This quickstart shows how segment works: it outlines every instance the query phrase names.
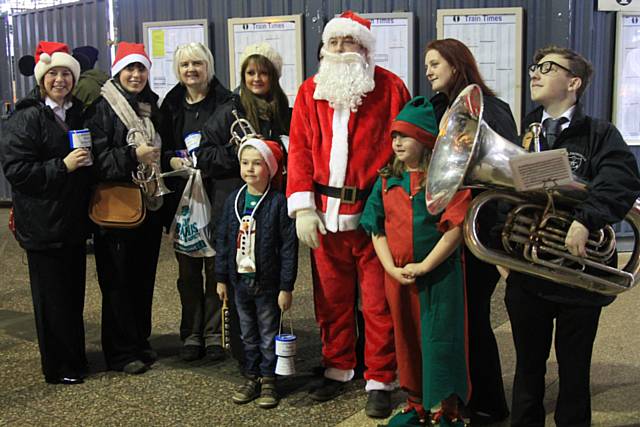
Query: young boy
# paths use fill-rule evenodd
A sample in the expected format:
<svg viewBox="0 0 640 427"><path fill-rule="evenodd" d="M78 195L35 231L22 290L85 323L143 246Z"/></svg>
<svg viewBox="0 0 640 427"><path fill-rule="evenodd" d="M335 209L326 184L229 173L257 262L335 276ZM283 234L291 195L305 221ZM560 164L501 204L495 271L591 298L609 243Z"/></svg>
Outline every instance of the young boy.
<svg viewBox="0 0 640 427"><path fill-rule="evenodd" d="M541 122L543 127L542 149L567 148L574 174L590 182L587 199L576 205L573 211L574 219L567 234L565 245L573 255L583 256L589 232L619 221L625 216L640 193L640 181L636 161L616 128L609 122L587 116L583 113L579 100L587 86L592 73L592 66L584 57L569 49L552 46L537 50L534 56L534 63L529 67L531 99L541 105L525 118L524 129L534 122ZM590 393L590 367L592 351L602 307L611 303L614 297L569 287L513 271L508 278L505 300L511 324L517 359L513 393L511 426L545 425L545 413L543 405L546 365L550 349L555 319L555 347L559 370L559 394L554 418L557 426L589 426L591 422Z"/></svg>
<svg viewBox="0 0 640 427"><path fill-rule="evenodd" d="M216 251L217 293L223 301L227 298L228 284L233 288L240 324L245 356L244 374L248 380L232 396L233 403L244 404L257 399L257 404L262 408L272 408L278 405L279 399L275 386L275 337L278 331L281 313L289 309L292 302L292 293L297 273L297 257L298 245L294 221L288 217L286 197L275 188L281 176L282 150L276 142L257 139L249 139L241 145L238 152L241 178L247 183L241 188L233 192L226 200L217 230Z"/></svg>

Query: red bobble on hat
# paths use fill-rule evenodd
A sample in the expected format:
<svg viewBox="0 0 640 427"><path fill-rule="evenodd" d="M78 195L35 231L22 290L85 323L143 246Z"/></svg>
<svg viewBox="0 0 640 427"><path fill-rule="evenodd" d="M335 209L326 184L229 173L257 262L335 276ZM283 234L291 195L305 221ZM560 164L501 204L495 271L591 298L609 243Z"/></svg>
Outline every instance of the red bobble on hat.
<svg viewBox="0 0 640 427"><path fill-rule="evenodd" d="M70 49L66 44L57 42L41 41L37 45L34 57L35 63L34 74L39 85L44 75L52 68L57 67L64 67L69 69L73 75L76 82L78 81L80 73L80 64L70 54Z"/></svg>
<svg viewBox="0 0 640 427"><path fill-rule="evenodd" d="M47 63L51 63L51 55L55 52L60 52L70 54L69 47L64 43L44 41L40 41L36 48L35 56L35 62L37 63L41 60Z"/></svg>

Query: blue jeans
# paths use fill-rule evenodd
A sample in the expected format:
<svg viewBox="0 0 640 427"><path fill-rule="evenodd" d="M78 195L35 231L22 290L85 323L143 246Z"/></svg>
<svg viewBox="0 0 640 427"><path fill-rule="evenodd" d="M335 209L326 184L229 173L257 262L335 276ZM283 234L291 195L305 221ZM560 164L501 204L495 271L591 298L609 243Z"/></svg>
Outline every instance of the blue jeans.
<svg viewBox="0 0 640 427"><path fill-rule="evenodd" d="M262 289L253 279L242 277L235 288L235 300L238 313L245 356L245 374L253 376L271 377L275 376L276 357L275 352L275 337L278 331L280 316L280 310L278 304L279 289Z"/></svg>

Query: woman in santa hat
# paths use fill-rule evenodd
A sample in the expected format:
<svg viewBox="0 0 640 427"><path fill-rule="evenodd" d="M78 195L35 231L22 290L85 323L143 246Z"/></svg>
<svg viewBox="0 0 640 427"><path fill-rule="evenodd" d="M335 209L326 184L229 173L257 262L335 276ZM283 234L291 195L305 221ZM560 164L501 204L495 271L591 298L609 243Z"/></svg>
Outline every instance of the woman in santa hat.
<svg viewBox="0 0 640 427"><path fill-rule="evenodd" d="M82 103L72 97L71 92L80 75L80 65L70 54L68 46L64 43L41 41L36 48L34 73L39 86L17 103L15 111L10 118L2 123L0 146L0 160L5 176L11 184L17 240L26 251L42 367L46 383L81 384L87 371L83 318L86 260L86 239L89 233L88 208L91 156L90 151L84 148L70 148L70 131L82 128Z"/></svg>
<svg viewBox="0 0 640 427"><path fill-rule="evenodd" d="M99 283L102 293L102 346L108 368L130 374L144 373L157 357L148 341L151 331L151 313L154 285L161 238L164 212L157 209L162 202L161 197L145 197L147 212L143 224L131 229L111 229L100 227L94 236L96 261ZM101 91L101 97L89 108L87 126L92 133L96 169L100 181L119 183L132 183L132 176L138 169L138 165L143 164L153 167L161 160L161 140L157 131L161 120L157 104L158 96L150 90L148 81L151 62L142 44L120 42L111 68L112 78L106 82Z"/></svg>

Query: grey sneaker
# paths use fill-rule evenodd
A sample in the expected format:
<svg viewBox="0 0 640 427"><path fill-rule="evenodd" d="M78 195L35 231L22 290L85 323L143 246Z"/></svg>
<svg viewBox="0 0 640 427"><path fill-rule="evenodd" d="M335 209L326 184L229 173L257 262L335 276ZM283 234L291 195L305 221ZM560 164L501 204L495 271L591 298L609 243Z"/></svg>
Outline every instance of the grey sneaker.
<svg viewBox="0 0 640 427"><path fill-rule="evenodd" d="M250 402L260 396L261 385L258 377L254 378L247 378L246 382L236 390L232 397L232 401L237 404L245 404Z"/></svg>
<svg viewBox="0 0 640 427"><path fill-rule="evenodd" d="M266 409L270 409L275 407L279 404L280 398L277 392L276 387L276 377L263 377L261 380L262 385L260 395L256 401L257 405L261 408Z"/></svg>

